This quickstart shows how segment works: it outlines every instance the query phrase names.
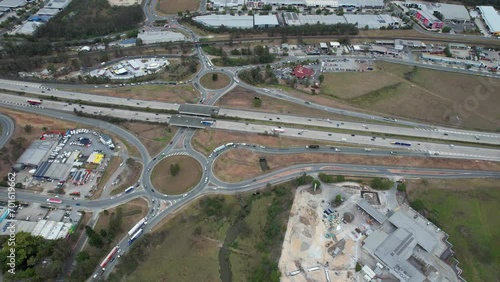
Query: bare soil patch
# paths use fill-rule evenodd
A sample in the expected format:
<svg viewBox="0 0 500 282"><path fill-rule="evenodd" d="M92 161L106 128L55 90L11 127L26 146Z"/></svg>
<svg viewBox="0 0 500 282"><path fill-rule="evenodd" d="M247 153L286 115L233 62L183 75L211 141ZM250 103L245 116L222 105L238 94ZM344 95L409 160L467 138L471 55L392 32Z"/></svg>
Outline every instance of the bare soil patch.
<svg viewBox="0 0 500 282"><path fill-rule="evenodd" d="M68 91L82 92L87 93L105 96L117 97L134 99L158 101L159 102L186 103L195 103L199 97L199 93L190 85L175 86L169 85L143 85L139 86L133 86L109 88L85 89L68 89Z"/></svg>
<svg viewBox="0 0 500 282"><path fill-rule="evenodd" d="M205 87L209 89L221 89L226 87L230 84L231 80L230 79L225 73L215 72L213 73L208 73L204 75L204 76L200 78L200 83ZM213 81L212 76L215 73L216 73L218 78L216 81Z"/></svg>
<svg viewBox="0 0 500 282"><path fill-rule="evenodd" d="M256 176L269 173L269 172L297 164L311 163L333 163L374 165L399 166L403 169L408 169L413 167L440 168L472 170L477 170L500 171L500 162L464 160L455 160L435 158L430 159L426 158L402 157L403 156L391 157L374 157L357 155L314 153L306 153L277 155L260 153L256 153L246 149L234 149L222 154L215 162L213 170L215 175L220 179L227 182L236 182L252 178ZM260 169L259 160L260 157L265 157L269 166L270 170L264 172Z"/></svg>
<svg viewBox="0 0 500 282"><path fill-rule="evenodd" d="M122 192L129 187L136 184L140 177L142 171L143 165L139 162L133 159L128 159L126 162L126 168L117 177L120 181L119 186L111 191L110 195L115 195Z"/></svg>
<svg viewBox="0 0 500 282"><path fill-rule="evenodd" d="M168 194L180 194L184 193L192 188L200 181L202 173L202 169L199 163L194 159L188 156L172 156L164 159L157 164L153 170L151 179L152 183L158 191ZM180 170L177 175L173 176L170 170L172 164L179 164Z"/></svg>
<svg viewBox="0 0 500 282"><path fill-rule="evenodd" d="M178 11L185 13L186 10L190 11L194 11L198 10L200 5L200 1L198 0L159 0L156 9L160 12L166 14L177 14Z"/></svg>
<svg viewBox="0 0 500 282"><path fill-rule="evenodd" d="M168 126L164 124L156 124L137 122L125 122L120 125L129 131L134 133L141 142L147 149L150 155L154 156L158 154L170 141L177 131L177 127L173 126Z"/></svg>
<svg viewBox="0 0 500 282"><path fill-rule="evenodd" d="M246 110L251 109L257 111L263 111L272 113L289 114L321 118L329 118L333 119L338 118L346 121L346 117L312 109L305 106L266 96L238 86L226 94L217 101L216 105L229 108ZM261 99L261 107L254 107L254 97Z"/></svg>
<svg viewBox="0 0 500 282"><path fill-rule="evenodd" d="M103 191L103 187L107 184L111 177L116 171L119 167L120 164L124 161L121 157L117 156L113 156L109 162L107 167L102 176L98 177L100 178L98 183L96 192L92 195L92 199L97 199L101 196Z"/></svg>

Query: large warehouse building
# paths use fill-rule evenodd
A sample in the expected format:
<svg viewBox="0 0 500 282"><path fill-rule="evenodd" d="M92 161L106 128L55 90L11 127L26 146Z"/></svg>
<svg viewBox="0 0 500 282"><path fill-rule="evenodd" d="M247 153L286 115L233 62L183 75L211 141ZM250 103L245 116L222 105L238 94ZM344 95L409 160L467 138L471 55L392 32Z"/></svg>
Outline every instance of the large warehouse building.
<svg viewBox="0 0 500 282"><path fill-rule="evenodd" d="M478 9L482 17L490 32L495 35L500 35L500 17L497 11L491 6L479 6Z"/></svg>
<svg viewBox="0 0 500 282"><path fill-rule="evenodd" d="M305 15L294 13L287 12L282 14L286 25L303 25L307 24L312 25L319 23L329 25L340 23L350 23L355 25L359 28L363 28L366 26L371 29L378 29L383 26L385 27L392 26L398 26L400 23L400 19L391 16L387 14L371 15L344 14L343 16L333 15Z"/></svg>
<svg viewBox="0 0 500 282"><path fill-rule="evenodd" d="M45 157L56 147L57 141L45 140L37 140L32 143L23 153L19 158L15 164L20 164L24 166L36 168Z"/></svg>
<svg viewBox="0 0 500 282"><path fill-rule="evenodd" d="M214 7L218 8L221 7L234 7L246 5L249 7L261 7L265 5L275 5L279 6L284 5L292 5L312 7L327 7L336 8L338 7L364 9L384 9L384 0L250 0L246 1L242 0L214 0L213 3Z"/></svg>
<svg viewBox="0 0 500 282"><path fill-rule="evenodd" d="M451 246L447 241L447 235L420 215L406 206L399 210L391 213L387 216L382 214L366 203L357 204L380 224L380 228L370 233L364 241L363 249L375 259L377 268L373 271L366 264L367 269L363 269L363 272L368 274L372 272L379 273L381 269L385 268L400 281L418 282L431 281L457 281L461 280L452 267L444 261L452 255Z"/></svg>

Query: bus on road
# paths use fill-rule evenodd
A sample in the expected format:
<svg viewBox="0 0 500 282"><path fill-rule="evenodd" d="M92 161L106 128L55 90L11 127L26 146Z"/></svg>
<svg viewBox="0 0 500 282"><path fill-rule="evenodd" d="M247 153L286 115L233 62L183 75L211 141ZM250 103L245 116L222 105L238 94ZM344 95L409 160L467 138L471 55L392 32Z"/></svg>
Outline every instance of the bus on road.
<svg viewBox="0 0 500 282"><path fill-rule="evenodd" d="M58 198L50 198L46 200L48 201L46 202L60 204L62 203L62 200Z"/></svg>
<svg viewBox="0 0 500 282"><path fill-rule="evenodd" d="M42 104L42 101L41 100L29 99L28 98L27 103L29 103L31 105L38 105Z"/></svg>

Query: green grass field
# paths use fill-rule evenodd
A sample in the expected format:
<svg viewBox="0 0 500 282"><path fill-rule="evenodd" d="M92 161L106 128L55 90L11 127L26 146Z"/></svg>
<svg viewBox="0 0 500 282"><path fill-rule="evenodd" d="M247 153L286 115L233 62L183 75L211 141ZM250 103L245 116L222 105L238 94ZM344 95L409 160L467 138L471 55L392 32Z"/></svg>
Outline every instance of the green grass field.
<svg viewBox="0 0 500 282"><path fill-rule="evenodd" d="M231 226L239 226L236 237L232 244L228 243L230 268L233 281L280 281L271 279L271 275L277 276L277 263L281 254L281 248L291 205L294 195L294 187L291 183L279 188L267 189L256 195L250 193L233 196L214 196L206 197L194 202L171 218L167 218L153 233L146 234L134 244L130 252L123 256L116 270L110 277L110 281L123 281L123 276L128 281L220 281L219 264L219 253Z"/></svg>
<svg viewBox="0 0 500 282"><path fill-rule="evenodd" d="M486 79L478 76L433 70L383 62L376 62L374 71L339 73L322 73L325 77L319 96L340 103L372 112L408 118L421 121L449 126L495 131L500 130L500 115L496 106L500 101L500 95L494 95L500 85L500 79Z"/></svg>
<svg viewBox="0 0 500 282"><path fill-rule="evenodd" d="M442 229L450 235L449 241L454 245L453 249L456 253L456 257L459 261L459 267L463 269L463 277L468 281L497 281L500 276L500 226L498 217L500 204L500 184L499 180L483 179L469 179L465 180L429 180L427 185L421 181L412 181L408 183L410 200L421 199L429 213L428 217Z"/></svg>

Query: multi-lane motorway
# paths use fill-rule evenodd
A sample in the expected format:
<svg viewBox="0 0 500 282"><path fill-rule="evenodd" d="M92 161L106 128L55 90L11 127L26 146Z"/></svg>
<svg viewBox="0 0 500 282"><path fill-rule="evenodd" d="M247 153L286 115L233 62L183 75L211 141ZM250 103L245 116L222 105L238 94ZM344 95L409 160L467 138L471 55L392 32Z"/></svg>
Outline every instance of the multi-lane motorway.
<svg viewBox="0 0 500 282"><path fill-rule="evenodd" d="M199 196L215 193L234 193L261 188L268 183L275 184L306 173L325 171L340 174L366 176L449 178L491 177L500 178L500 172L359 165L352 165L324 163L295 165L236 183L226 183L217 178L212 171L213 162L224 152L213 153L208 158L193 149L191 142L196 129L180 129L169 144L157 156L150 156L143 144L132 134L115 125L95 119L78 117L73 114L73 109L91 114L112 116L133 120L167 122L171 115L163 114L161 110L178 111L179 105L170 103L94 95L60 90L48 85L1 79L0 89L37 95L44 100L41 107L27 106L26 97L0 93L0 107L38 114L104 129L126 140L138 148L144 167L141 177L140 188L129 194L121 194L92 201L78 200L79 206L70 197L63 197L65 205L97 212L103 209L119 205L137 197L147 198L150 207L148 223L143 229L146 233L168 215ZM281 127L280 136L286 136L339 143L360 145L362 147L334 149L323 145L314 152L326 154L355 154L377 156L408 156L426 158L459 158L500 161L500 151L494 148L500 144L500 134L453 129L398 119L389 121L384 117L329 107L294 98L281 91L266 90L234 80L240 68L220 68L213 66L201 48L197 46L196 51L201 64L201 71L189 82L200 91L200 101L212 105L233 87L237 85L265 95L310 107L324 112L360 118L367 122L353 122L257 112L221 108L219 115L244 119L248 122L238 122L222 119L215 123L214 128L260 134L266 132L271 133L273 128ZM187 193L182 195L168 195L158 192L151 182L151 173L156 164L166 157L180 154L189 155L199 162L203 169L201 181ZM223 72L231 78L231 84L222 90L206 90L199 81L202 76L213 71ZM239 144L226 150L241 148L267 154L288 154L313 152L311 150L303 147L287 148L265 148L257 144ZM14 127L12 119L0 114L0 123L3 129L0 138L0 146L4 145L10 137ZM17 200L32 202L45 202L47 195L17 192ZM152 0L144 5L148 24L155 20L171 18L157 15L152 9L157 3ZM124 236L120 242L121 252L128 251L128 236ZM409 147L402 147L391 143L404 140L413 144ZM143 111L118 109L113 105L131 106ZM48 100L49 96L73 101L71 103ZM116 259L107 266L105 275L120 261ZM200 38L184 27L196 43ZM87 103L99 103L103 106L92 106ZM0 197L5 198L6 194L2 192ZM154 110L149 113L146 108Z"/></svg>

